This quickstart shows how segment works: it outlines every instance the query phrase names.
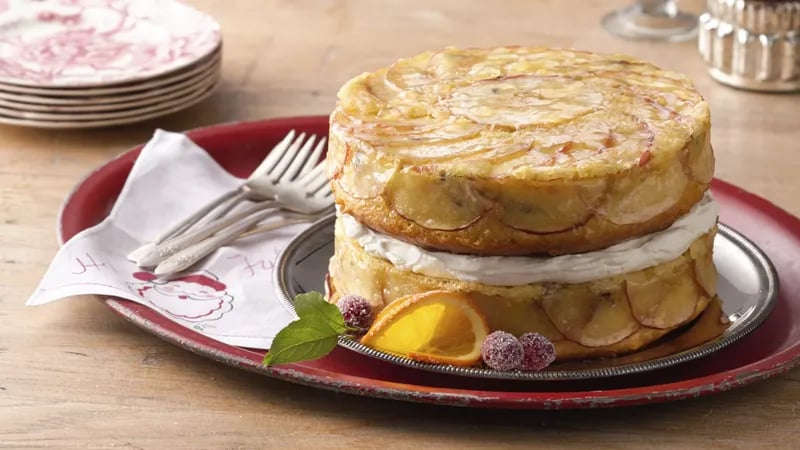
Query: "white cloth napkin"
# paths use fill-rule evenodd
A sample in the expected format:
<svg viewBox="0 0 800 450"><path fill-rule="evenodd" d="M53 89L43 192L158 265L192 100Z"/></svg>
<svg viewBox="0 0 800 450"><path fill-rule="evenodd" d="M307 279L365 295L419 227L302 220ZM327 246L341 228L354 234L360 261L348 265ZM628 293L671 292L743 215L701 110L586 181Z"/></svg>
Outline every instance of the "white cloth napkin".
<svg viewBox="0 0 800 450"><path fill-rule="evenodd" d="M109 216L101 223L74 236L59 250L38 287L26 304L38 305L81 294L121 297L147 306L176 322L217 340L233 345L268 349L277 331L296 318L277 299L272 279L272 269L278 255L291 238L309 225L297 224L238 240L218 250L190 272L165 283L125 258L128 253L222 193L235 188L242 181L226 172L203 150L184 135L158 130L139 156Z"/></svg>

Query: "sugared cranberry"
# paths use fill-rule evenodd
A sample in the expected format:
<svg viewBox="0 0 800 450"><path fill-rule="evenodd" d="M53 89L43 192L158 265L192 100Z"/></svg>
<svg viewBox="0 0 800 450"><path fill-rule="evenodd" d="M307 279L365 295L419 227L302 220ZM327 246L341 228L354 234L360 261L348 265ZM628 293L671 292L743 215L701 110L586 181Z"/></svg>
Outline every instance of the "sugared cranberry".
<svg viewBox="0 0 800 450"><path fill-rule="evenodd" d="M502 331L494 331L487 336L484 340L481 347L481 355L483 360L486 365L493 369L503 371L508 371L518 368L522 361L523 357L523 349L521 343L512 334Z"/></svg>
<svg viewBox="0 0 800 450"><path fill-rule="evenodd" d="M523 358L519 369L526 370L531 370L535 371L542 370L556 360L555 348L550 340L538 333L525 333L519 338L523 351Z"/></svg>
<svg viewBox="0 0 800 450"><path fill-rule="evenodd" d="M351 294L343 297L338 301L337 305L343 316L346 325L350 327L356 328L362 331L366 331L371 325L374 319L373 311L370 305L364 297L357 295Z"/></svg>

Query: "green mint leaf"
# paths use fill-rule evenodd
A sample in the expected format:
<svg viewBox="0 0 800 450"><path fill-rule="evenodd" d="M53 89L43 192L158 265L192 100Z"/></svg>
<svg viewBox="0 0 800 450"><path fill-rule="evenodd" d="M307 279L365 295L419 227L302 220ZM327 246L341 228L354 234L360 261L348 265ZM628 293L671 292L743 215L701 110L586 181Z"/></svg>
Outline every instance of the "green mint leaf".
<svg viewBox="0 0 800 450"><path fill-rule="evenodd" d="M346 333L348 329L344 322L344 318L338 308L324 299L323 295L317 292L296 295L294 301L295 310L299 318L278 332L266 357L263 362L267 366L316 359L326 355L335 348L338 336Z"/></svg>
<svg viewBox="0 0 800 450"><path fill-rule="evenodd" d="M302 319L294 321L278 332L267 355L262 363L267 366L316 359L326 355L336 347L338 334L331 330L327 324L318 322L313 319Z"/></svg>
<svg viewBox="0 0 800 450"><path fill-rule="evenodd" d="M326 301L321 293L312 291L307 293L297 295L294 299L295 310L298 316L302 319L310 319L317 323L325 323L337 334L344 334L347 330L343 317L337 306Z"/></svg>

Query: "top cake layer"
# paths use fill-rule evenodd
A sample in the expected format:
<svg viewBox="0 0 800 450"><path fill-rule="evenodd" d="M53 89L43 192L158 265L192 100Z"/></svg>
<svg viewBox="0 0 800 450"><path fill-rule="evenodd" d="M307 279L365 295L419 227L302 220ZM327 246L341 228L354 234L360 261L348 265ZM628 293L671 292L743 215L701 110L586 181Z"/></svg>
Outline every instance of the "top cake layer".
<svg viewBox="0 0 800 450"><path fill-rule="evenodd" d="M401 60L389 67L355 77L343 86L331 122L328 168L339 208L373 229L425 247L456 252L482 254L559 254L594 250L668 226L701 199L713 174L714 160L709 140L709 107L686 77L625 56L536 48L513 48L446 50Z"/></svg>

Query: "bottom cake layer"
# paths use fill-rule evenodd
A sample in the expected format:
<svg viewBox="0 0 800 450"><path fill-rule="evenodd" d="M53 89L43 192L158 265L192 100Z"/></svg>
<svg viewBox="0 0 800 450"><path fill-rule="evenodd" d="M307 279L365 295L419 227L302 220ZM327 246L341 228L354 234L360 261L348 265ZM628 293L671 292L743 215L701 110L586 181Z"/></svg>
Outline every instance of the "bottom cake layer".
<svg viewBox="0 0 800 450"><path fill-rule="evenodd" d="M578 284L539 283L516 286L492 286L474 282L432 277L398 269L387 260L368 254L356 241L343 234L340 218L336 226L335 256L329 261L328 298L333 303L346 294L357 294L366 298L376 311L406 295L435 290L444 290L464 293L470 296L483 314L491 330L503 330L518 336L526 332L538 332L554 342L558 361L620 355L638 350L696 318L716 295L716 272L712 258L713 242L716 228L694 241L686 252L675 259L646 269Z"/></svg>

